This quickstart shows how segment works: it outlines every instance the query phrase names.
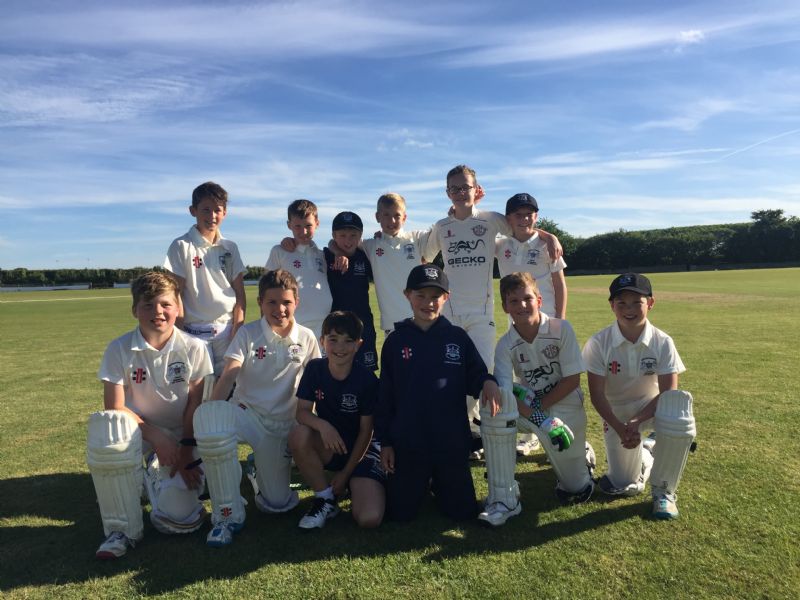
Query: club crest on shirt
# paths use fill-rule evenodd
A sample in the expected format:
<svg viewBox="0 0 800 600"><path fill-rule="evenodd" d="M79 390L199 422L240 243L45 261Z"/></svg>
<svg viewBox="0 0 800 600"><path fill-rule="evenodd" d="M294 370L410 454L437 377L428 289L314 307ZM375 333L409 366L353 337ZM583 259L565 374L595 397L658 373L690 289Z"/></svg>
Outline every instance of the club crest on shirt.
<svg viewBox="0 0 800 600"><path fill-rule="evenodd" d="M362 261L357 261L353 266L353 274L355 275L362 276L366 275L366 263Z"/></svg>
<svg viewBox="0 0 800 600"><path fill-rule="evenodd" d="M353 413L358 411L358 407L357 396L353 394L347 393L341 394L340 408L341 412L349 413Z"/></svg>
<svg viewBox="0 0 800 600"><path fill-rule="evenodd" d="M472 228L472 230L473 234L479 237L482 237L487 232L487 228L485 226L481 225L476 225L476 226Z"/></svg>
<svg viewBox="0 0 800 600"><path fill-rule="evenodd" d="M232 254L230 252L226 252L223 254L219 255L219 263L220 269L225 270L232 258Z"/></svg>
<svg viewBox="0 0 800 600"><path fill-rule="evenodd" d="M403 251L406 257L406 259L411 260L415 260L414 248L414 244L408 243L410 244L405 244L403 247Z"/></svg>
<svg viewBox="0 0 800 600"><path fill-rule="evenodd" d="M298 363L302 363L302 348L300 344L291 344L288 349L289 359L290 357L291 362Z"/></svg>
<svg viewBox="0 0 800 600"><path fill-rule="evenodd" d="M321 273L324 273L324 263L322 259L317 257L316 262L317 271Z"/></svg>
<svg viewBox="0 0 800 600"><path fill-rule="evenodd" d="M560 350L558 346L553 344L549 344L542 351L544 356L550 359L554 358L559 355Z"/></svg>
<svg viewBox="0 0 800 600"><path fill-rule="evenodd" d="M368 367L372 367L376 365L376 354L371 351L366 351L363 355L363 360L364 366Z"/></svg>
<svg viewBox="0 0 800 600"><path fill-rule="evenodd" d="M445 344L445 362L451 364L461 364L461 353L460 346L456 344Z"/></svg>
<svg viewBox="0 0 800 600"><path fill-rule="evenodd" d="M643 357L640 361L640 373L644 375L651 375L655 374L655 370L657 365L657 360L653 357Z"/></svg>
<svg viewBox="0 0 800 600"><path fill-rule="evenodd" d="M170 383L171 384L181 383L186 381L187 367L184 362L177 361L169 364L166 371L166 376Z"/></svg>
<svg viewBox="0 0 800 600"><path fill-rule="evenodd" d="M527 264L536 265L538 257L541 251L537 249L527 249Z"/></svg>

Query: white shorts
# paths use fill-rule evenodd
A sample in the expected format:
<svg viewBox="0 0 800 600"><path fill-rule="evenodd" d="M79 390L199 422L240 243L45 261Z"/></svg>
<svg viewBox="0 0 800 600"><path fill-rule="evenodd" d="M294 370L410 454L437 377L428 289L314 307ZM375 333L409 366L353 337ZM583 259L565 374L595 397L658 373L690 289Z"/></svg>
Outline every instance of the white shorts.
<svg viewBox="0 0 800 600"><path fill-rule="evenodd" d="M230 320L226 322L198 323L184 325L185 332L206 342L210 357L214 367L214 374L219 378L224 368L225 358L225 354L231 341L232 324Z"/></svg>

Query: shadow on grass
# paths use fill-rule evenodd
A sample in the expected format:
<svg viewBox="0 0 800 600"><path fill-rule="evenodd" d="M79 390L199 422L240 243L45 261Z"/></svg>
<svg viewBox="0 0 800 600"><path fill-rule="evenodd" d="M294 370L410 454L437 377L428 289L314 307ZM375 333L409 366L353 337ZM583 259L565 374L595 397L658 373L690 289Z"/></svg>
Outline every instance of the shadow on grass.
<svg viewBox="0 0 800 600"><path fill-rule="evenodd" d="M595 501L576 507L559 507L553 493L555 480L550 469L518 473L524 508L511 527L493 528L474 522L457 524L437 514L432 498L423 508L418 519L410 524L386 523L376 530L359 530L346 510L322 530L298 531L297 522L311 502L306 496L298 508L285 515L263 515L254 508L250 484L241 486L248 503L246 525L229 548L209 549L204 542L208 527L184 536L167 536L154 531L146 516L144 539L121 560L105 562L94 559L94 552L104 536L89 474L69 473L0 480L0 564L2 568L0 591L9 591L19 587L76 583L128 573L141 593L165 593L199 581L237 578L267 566L309 563L317 561L388 556L406 552L420 553L430 562L469 556L522 550L647 514L648 504L614 505ZM540 515L561 510L555 522L539 525ZM483 468L475 469L475 477L483 477Z"/></svg>

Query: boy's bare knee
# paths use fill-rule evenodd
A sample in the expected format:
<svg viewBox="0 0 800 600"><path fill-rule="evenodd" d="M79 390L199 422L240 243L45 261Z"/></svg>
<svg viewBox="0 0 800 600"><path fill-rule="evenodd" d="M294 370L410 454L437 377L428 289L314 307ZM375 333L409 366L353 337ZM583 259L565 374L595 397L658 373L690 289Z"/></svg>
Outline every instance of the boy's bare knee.
<svg viewBox="0 0 800 600"><path fill-rule="evenodd" d="M375 528L379 526L383 519L383 510L364 510L354 514L353 517L357 524L362 528Z"/></svg>
<svg viewBox="0 0 800 600"><path fill-rule="evenodd" d="M292 451L300 450L311 444L312 434L313 430L307 426L302 424L298 424L289 432L288 441L288 445Z"/></svg>

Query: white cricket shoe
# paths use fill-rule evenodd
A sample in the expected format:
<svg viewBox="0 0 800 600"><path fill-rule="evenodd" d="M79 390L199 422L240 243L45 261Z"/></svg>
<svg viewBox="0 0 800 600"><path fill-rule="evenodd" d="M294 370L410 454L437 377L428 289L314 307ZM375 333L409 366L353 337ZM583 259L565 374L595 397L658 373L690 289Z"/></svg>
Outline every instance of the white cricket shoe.
<svg viewBox="0 0 800 600"><path fill-rule="evenodd" d="M484 450L483 448L479 448L470 452L469 459L471 461L478 461L483 460L484 456Z"/></svg>
<svg viewBox="0 0 800 600"><path fill-rule="evenodd" d="M521 504L519 501L512 509L501 502L494 502L486 507L478 516L478 519L487 523L493 526L499 526L504 524L508 519L521 513Z"/></svg>
<svg viewBox="0 0 800 600"><path fill-rule="evenodd" d="M128 547L135 547L135 542L126 535L119 531L113 531L98 548L96 552L96 558L102 560L110 560L122 557L126 554Z"/></svg>
<svg viewBox="0 0 800 600"><path fill-rule="evenodd" d="M298 526L304 529L323 528L328 519L334 518L340 511L339 507L335 500L330 500L319 497L315 497L312 506L299 522Z"/></svg>
<svg viewBox="0 0 800 600"><path fill-rule="evenodd" d="M662 494L653 498L653 516L658 519L670 520L678 518L679 512L676 503L676 496L669 494Z"/></svg>
<svg viewBox="0 0 800 600"><path fill-rule="evenodd" d="M244 523L235 523L227 520L223 520L214 525L208 534L206 542L209 547L220 548L231 544L233 540L233 534L242 530Z"/></svg>
<svg viewBox="0 0 800 600"><path fill-rule="evenodd" d="M540 443L538 438L534 438L530 440L524 440L522 439L518 440L516 447L516 452L518 456L528 456L532 454L537 451L540 447Z"/></svg>

